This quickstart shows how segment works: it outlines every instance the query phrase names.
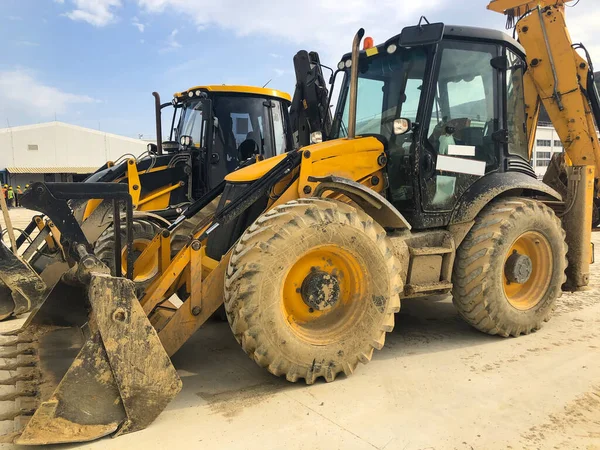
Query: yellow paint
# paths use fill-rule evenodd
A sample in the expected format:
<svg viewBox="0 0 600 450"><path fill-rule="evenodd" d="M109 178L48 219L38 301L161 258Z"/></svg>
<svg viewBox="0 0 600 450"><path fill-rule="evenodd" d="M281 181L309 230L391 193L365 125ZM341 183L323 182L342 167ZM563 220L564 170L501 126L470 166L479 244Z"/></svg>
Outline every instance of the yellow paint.
<svg viewBox="0 0 600 450"><path fill-rule="evenodd" d="M134 272L134 281L143 282L151 279L158 274L159 270L158 259L158 253L153 253L150 258L146 259L143 264L135 264L137 258L143 254L144 250L151 245L152 241L145 239L134 239L133 244ZM121 255L121 269L123 274L127 274L127 246L124 246Z"/></svg>
<svg viewBox="0 0 600 450"><path fill-rule="evenodd" d="M365 50L367 57L370 57L378 54L379 52L377 47L372 47Z"/></svg>
<svg viewBox="0 0 600 450"><path fill-rule="evenodd" d="M189 91L193 91L198 90L210 92L219 92L236 93L254 95L278 98L287 102L291 102L291 97L288 93L274 89L239 85L211 85L207 86L198 86L192 87L183 92L174 93L174 97L178 98L187 96Z"/></svg>
<svg viewBox="0 0 600 450"><path fill-rule="evenodd" d="M335 245L324 245L310 250L298 259L290 269L286 276L284 281L281 307L291 329L302 338L316 345L323 345L335 340L335 336L346 332L348 327L354 325L355 321L349 320L356 311L356 305L363 296L365 287L364 278L365 269L360 259L345 248ZM339 284L339 296L338 301L330 305L322 305L321 310L312 308L304 301L301 291L303 284L308 276L316 271L323 272L336 279Z"/></svg>
<svg viewBox="0 0 600 450"><path fill-rule="evenodd" d="M90 216L93 212L102 202L102 200L98 199L90 199L92 200L88 200L83 216L83 220L85 220L90 217Z"/></svg>
<svg viewBox="0 0 600 450"><path fill-rule="evenodd" d="M560 0L492 0L487 7L490 10L504 14L506 11L520 9L522 14L523 13L528 10L534 9L538 6L542 7L554 5L562 5L565 3Z"/></svg>
<svg viewBox="0 0 600 450"><path fill-rule="evenodd" d="M314 188L317 183L308 182L308 176L317 176L336 175L357 181L382 168L376 161L383 152L383 146L380 141L372 137L352 139L338 139L308 146L302 149L303 155L311 155L302 159L300 173L301 191L307 184ZM254 181L261 177L283 160L287 154L283 154L257 163L227 175L225 179L229 182L237 183Z"/></svg>
<svg viewBox="0 0 600 450"><path fill-rule="evenodd" d="M141 194L141 184L135 158L127 159L127 175L129 191L130 197L131 195L133 205L137 206L139 202Z"/></svg>
<svg viewBox="0 0 600 450"><path fill-rule="evenodd" d="M261 177L283 160L288 154L282 154L256 163L226 175L225 180L232 183L236 183L253 181Z"/></svg>
<svg viewBox="0 0 600 450"><path fill-rule="evenodd" d="M142 208L142 207L156 200L160 200L160 204L164 203L166 198L167 204L165 207L168 206L168 200L170 197L169 193L183 186L181 183L175 183L177 184L166 186L168 187L158 189L147 195L138 201L138 210L148 210L163 209L161 208L147 208L149 207ZM161 199L159 198L165 196Z"/></svg>
<svg viewBox="0 0 600 450"><path fill-rule="evenodd" d="M552 280L553 267L552 248L549 242L542 234L535 231L530 231L523 234L515 241L506 255L505 263L514 252L530 258L532 265L531 277L524 283L509 282L504 274L504 292L509 303L518 310L528 310L536 306L544 297Z"/></svg>
<svg viewBox="0 0 600 450"><path fill-rule="evenodd" d="M310 157L302 159L300 170L298 193L299 197L310 197L319 182L309 182L309 177L321 177L333 175L357 181L373 174L381 169L377 159L383 154L383 146L380 141L373 137L352 139L340 139L313 145L304 149L310 149ZM311 188L310 192L305 192L306 185Z"/></svg>

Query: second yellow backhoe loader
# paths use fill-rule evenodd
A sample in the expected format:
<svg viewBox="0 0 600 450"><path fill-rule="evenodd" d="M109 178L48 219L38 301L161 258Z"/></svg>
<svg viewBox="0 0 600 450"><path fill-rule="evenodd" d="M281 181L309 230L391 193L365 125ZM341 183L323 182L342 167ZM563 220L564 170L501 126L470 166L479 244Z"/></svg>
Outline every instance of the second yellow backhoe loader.
<svg viewBox="0 0 600 450"><path fill-rule="evenodd" d="M458 312L477 330L499 336L517 336L538 330L550 317L565 284L575 290L588 284L594 173L600 157L595 127L600 121L598 96L589 77L592 66L573 49L565 24L563 1L495 0L488 7L516 19L520 43L499 31L421 22L379 45L358 49L365 31L358 31L351 51L338 65L344 76L340 97L326 141L262 161L228 175L225 182L188 207L169 227L162 230L137 259L133 274L156 257L157 276L138 298L132 281L112 276L93 252L66 202L71 198L84 198L91 193L66 191L60 186L38 183L22 197L23 205L39 208L60 225L61 241L72 267L22 329L3 338L9 374L1 383L15 385L3 400L14 400L14 408L1 417L14 421L15 431L4 440L24 445L77 442L136 431L150 425L182 387L170 358L223 302L233 334L250 358L276 376L313 383L319 377L331 382L341 373L350 376L360 363L369 363L375 349L383 349L386 332L392 331L401 298L451 293ZM545 106L563 142L568 157L566 197L537 179L528 161L540 99ZM173 256L170 238L220 195L217 212L193 224L185 246ZM125 203L131 212L131 197L117 184L109 184L103 195L106 201ZM182 301L180 307L169 300L176 294Z"/></svg>
<svg viewBox="0 0 600 450"><path fill-rule="evenodd" d="M158 93L153 93L155 100L157 143L148 145L148 152L138 157L125 155L115 162L108 162L83 182L88 186L92 183L118 183L126 185L131 196L134 212L131 237L134 257L142 251L160 229L167 226L178 217L183 209L222 182L225 175L255 158L263 159L291 150L293 146L288 111L291 99L288 94L272 89L247 86L214 85L193 87L175 94L171 102L162 104ZM10 250L0 241L0 321L37 308L68 267L60 241L60 227L43 215L36 215L16 241L16 249ZM102 203L94 197L90 200L70 200L70 205L89 242L94 245L94 254L110 268L114 276L128 271L123 257L116 262L113 253L117 245L113 227L113 210L108 202ZM161 111L172 105L173 111L169 135L162 139ZM145 286L158 273L149 266L147 270L138 272L136 279L139 288ZM125 229L123 224L118 246L124 256L127 245ZM214 129L214 142L207 142L203 139L209 127Z"/></svg>

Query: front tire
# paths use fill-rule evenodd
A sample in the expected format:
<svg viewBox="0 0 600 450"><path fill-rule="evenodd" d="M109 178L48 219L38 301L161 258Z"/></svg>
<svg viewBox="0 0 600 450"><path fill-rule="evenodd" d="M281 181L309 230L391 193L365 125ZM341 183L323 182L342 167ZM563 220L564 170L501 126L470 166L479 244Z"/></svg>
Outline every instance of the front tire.
<svg viewBox="0 0 600 450"><path fill-rule="evenodd" d="M274 375L284 376L293 383L302 378L310 385L320 376L332 382L341 371L350 376L359 362L368 363L375 349L382 349L386 333L394 328L394 313L400 309L399 293L402 287L399 264L384 230L363 212L341 202L325 199L301 199L276 207L259 218L244 234L234 248L227 272L225 287L225 306L229 322L236 338L248 355Z"/></svg>
<svg viewBox="0 0 600 450"><path fill-rule="evenodd" d="M150 221L136 218L132 221L133 244L133 260L135 261L143 251L152 241L161 228L156 224ZM114 253L115 249L114 232L113 225L105 230L95 243L94 250L95 255L110 269L112 276L116 273L115 268ZM158 274L158 256L156 255L150 262L147 268L140 268L139 273L134 280L136 287L136 291L140 293L155 279ZM126 236L127 230L127 225L123 223L120 230L121 236L122 274L126 274L126 256L125 256L127 244Z"/></svg>
<svg viewBox="0 0 600 450"><path fill-rule="evenodd" d="M507 337L527 334L540 328L549 318L555 307L556 300L562 295L561 287L566 280L565 271L567 265L565 235L560 221L549 207L538 201L521 198L508 198L492 202L476 218L475 224L457 251L453 274L453 301L461 316L472 326L485 333Z"/></svg>

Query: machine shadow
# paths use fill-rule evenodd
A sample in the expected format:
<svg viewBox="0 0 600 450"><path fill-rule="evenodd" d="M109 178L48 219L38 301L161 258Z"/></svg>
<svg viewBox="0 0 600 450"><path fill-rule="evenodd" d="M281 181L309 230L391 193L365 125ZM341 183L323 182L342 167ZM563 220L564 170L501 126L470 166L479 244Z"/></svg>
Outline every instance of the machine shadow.
<svg viewBox="0 0 600 450"><path fill-rule="evenodd" d="M204 402L213 411L226 416L232 412L226 410L234 403L240 408L255 404L276 393L307 388L303 382L291 383L282 378L275 377L254 363L243 351L233 336L227 323L212 320L203 326L172 359L183 381L183 390L168 409L178 409L196 406ZM400 313L396 315L395 330L387 335L385 347L374 355L375 360L395 359L419 354L440 352L497 342L503 338L486 335L473 329L462 320L452 304L451 298L447 296L405 300ZM344 381L343 373L337 378ZM326 383L321 378L316 383Z"/></svg>

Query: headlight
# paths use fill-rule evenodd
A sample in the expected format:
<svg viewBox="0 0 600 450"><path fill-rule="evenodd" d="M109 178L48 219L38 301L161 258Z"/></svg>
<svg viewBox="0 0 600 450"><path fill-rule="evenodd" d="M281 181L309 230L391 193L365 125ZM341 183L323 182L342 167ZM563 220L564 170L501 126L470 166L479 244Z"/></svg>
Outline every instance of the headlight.
<svg viewBox="0 0 600 450"><path fill-rule="evenodd" d="M345 66L346 68L350 68L352 65L352 61L353 60L349 59L345 61Z"/></svg>
<svg viewBox="0 0 600 450"><path fill-rule="evenodd" d="M387 48L387 52L388 54L392 54L396 52L397 48L397 45L395 44L390 44Z"/></svg>
<svg viewBox="0 0 600 450"><path fill-rule="evenodd" d="M202 93L200 90L198 90L195 92L196 96L200 97Z"/></svg>
<svg viewBox="0 0 600 450"><path fill-rule="evenodd" d="M189 147L191 145L192 141L191 137L189 136L181 136L180 140L180 144L185 147Z"/></svg>
<svg viewBox="0 0 600 450"><path fill-rule="evenodd" d="M191 99L194 95L194 92L193 91L189 91L188 95Z"/></svg>
<svg viewBox="0 0 600 450"><path fill-rule="evenodd" d="M345 66L345 65L344 61L340 61L337 66L339 70L343 70Z"/></svg>
<svg viewBox="0 0 600 450"><path fill-rule="evenodd" d="M322 132L318 131L311 133L310 138L311 144L315 144L323 142L322 136Z"/></svg>

